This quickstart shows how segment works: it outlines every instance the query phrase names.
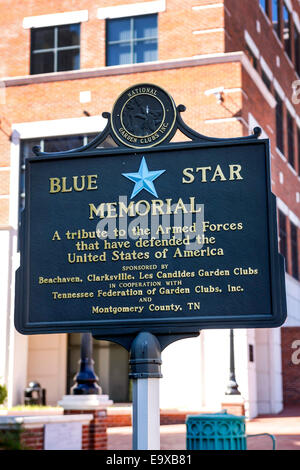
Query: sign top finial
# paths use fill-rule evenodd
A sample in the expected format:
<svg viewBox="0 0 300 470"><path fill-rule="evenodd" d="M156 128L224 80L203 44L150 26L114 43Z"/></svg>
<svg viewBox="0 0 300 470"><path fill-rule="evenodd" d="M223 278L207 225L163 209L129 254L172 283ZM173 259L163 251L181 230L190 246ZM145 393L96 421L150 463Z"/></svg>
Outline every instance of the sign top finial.
<svg viewBox="0 0 300 470"><path fill-rule="evenodd" d="M122 93L115 102L111 116L111 126L115 137L125 145L132 148L149 148L159 144L168 138L169 141L172 136L176 120L176 109L175 104L171 96L164 90L156 85L144 83L136 85L129 88Z"/></svg>

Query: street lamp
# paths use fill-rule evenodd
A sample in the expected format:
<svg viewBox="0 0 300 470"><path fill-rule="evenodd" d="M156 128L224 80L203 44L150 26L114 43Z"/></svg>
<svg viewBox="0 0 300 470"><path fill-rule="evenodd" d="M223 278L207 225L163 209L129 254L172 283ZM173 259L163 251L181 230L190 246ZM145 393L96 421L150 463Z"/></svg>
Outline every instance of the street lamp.
<svg viewBox="0 0 300 470"><path fill-rule="evenodd" d="M81 336L81 358L79 362L80 366L80 370L79 371L74 378L75 382L76 382L71 389L71 394L76 395L90 395L92 394L101 395L102 391L101 387L97 384L98 378L95 373L94 368L94 362L92 358L92 335L89 333L83 333Z"/></svg>
<svg viewBox="0 0 300 470"><path fill-rule="evenodd" d="M226 395L241 395L240 391L238 389L238 385L236 381L235 372L235 367L234 346L234 333L233 329L230 329L230 371L229 380L225 394Z"/></svg>

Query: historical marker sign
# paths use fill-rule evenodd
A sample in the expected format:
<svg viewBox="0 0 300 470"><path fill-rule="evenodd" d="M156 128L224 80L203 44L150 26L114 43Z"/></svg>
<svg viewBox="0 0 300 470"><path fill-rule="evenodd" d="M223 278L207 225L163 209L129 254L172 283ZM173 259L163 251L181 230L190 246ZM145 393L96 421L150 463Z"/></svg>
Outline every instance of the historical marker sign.
<svg viewBox="0 0 300 470"><path fill-rule="evenodd" d="M26 175L26 207L22 218L21 265L17 273L17 285L15 322L17 330L24 334L81 331L90 331L99 336L134 334L143 330L158 334L189 333L205 328L246 327L274 327L282 324L286 316L283 259L278 253L277 241L275 197L271 194L268 141L254 138L213 140L202 136L185 143L158 145L167 133L170 139L176 129L173 101L153 85L141 85L125 91L116 103L111 120L101 140L110 133L120 147L110 149L96 148L101 139L77 151L54 154L44 154L28 159ZM193 131L186 127L190 136Z"/></svg>

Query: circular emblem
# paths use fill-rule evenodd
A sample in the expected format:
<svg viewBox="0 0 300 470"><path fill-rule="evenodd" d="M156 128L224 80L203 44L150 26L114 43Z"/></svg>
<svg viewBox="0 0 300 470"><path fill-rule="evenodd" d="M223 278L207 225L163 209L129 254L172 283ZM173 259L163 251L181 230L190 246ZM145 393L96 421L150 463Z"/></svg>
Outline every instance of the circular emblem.
<svg viewBox="0 0 300 470"><path fill-rule="evenodd" d="M111 123L112 129L116 137L125 145L134 148L147 148L157 145L166 139L171 133L174 127L176 116L176 108L173 99L161 88L155 85L149 84L138 84L128 89L120 95L115 104L111 116Z"/></svg>

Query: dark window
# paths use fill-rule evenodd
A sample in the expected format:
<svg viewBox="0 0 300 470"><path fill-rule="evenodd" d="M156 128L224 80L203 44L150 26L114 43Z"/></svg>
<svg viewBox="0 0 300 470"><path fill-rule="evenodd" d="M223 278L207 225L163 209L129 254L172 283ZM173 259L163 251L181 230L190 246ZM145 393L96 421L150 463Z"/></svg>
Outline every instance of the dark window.
<svg viewBox="0 0 300 470"><path fill-rule="evenodd" d="M269 77L264 71L263 68L261 73L262 79L265 84L270 91L271 89L271 81Z"/></svg>
<svg viewBox="0 0 300 470"><path fill-rule="evenodd" d="M292 264L292 276L297 279L299 279L299 274L298 253L298 241L297 230L297 226L290 222L291 234L291 244Z"/></svg>
<svg viewBox="0 0 300 470"><path fill-rule="evenodd" d="M283 4L283 34L284 44L285 50L289 57L291 57L291 17L290 13L285 4Z"/></svg>
<svg viewBox="0 0 300 470"><path fill-rule="evenodd" d="M269 0L259 0L259 2L262 8L268 16L269 14Z"/></svg>
<svg viewBox="0 0 300 470"><path fill-rule="evenodd" d="M266 6L266 0L259 0L259 2L263 9L265 10Z"/></svg>
<svg viewBox="0 0 300 470"><path fill-rule="evenodd" d="M107 40L106 63L109 66L136 63L154 61L158 59L158 39L157 14L126 18L107 20L106 28Z"/></svg>
<svg viewBox="0 0 300 470"><path fill-rule="evenodd" d="M277 93L275 93L275 98L277 103L276 106L276 145L279 150L283 153L284 153L284 144L283 123L283 103L281 99Z"/></svg>
<svg viewBox="0 0 300 470"><path fill-rule="evenodd" d="M300 177L300 129L298 126L297 128L297 135L298 151L298 173Z"/></svg>
<svg viewBox="0 0 300 470"><path fill-rule="evenodd" d="M272 0L272 19L273 27L279 38L280 38L281 34L280 33L281 27L281 23L280 4L280 0Z"/></svg>
<svg viewBox="0 0 300 470"><path fill-rule="evenodd" d="M91 139L95 138L99 134L90 134L88 135L82 135L58 137L45 138L41 139L23 140L21 141L20 168L19 196L19 206L21 211L24 207L25 199L25 164L26 158L31 157L35 155L32 151L33 146L40 146L41 150L47 152L52 152L63 151L86 145Z"/></svg>
<svg viewBox="0 0 300 470"><path fill-rule="evenodd" d="M292 117L288 111L287 114L287 121L288 141L288 160L290 164L294 167L295 165L294 144L294 121Z"/></svg>
<svg viewBox="0 0 300 470"><path fill-rule="evenodd" d="M251 62L252 65L257 71L258 67L258 61L255 55L252 51L248 45L246 45L246 53L250 62Z"/></svg>
<svg viewBox="0 0 300 470"><path fill-rule="evenodd" d="M287 250L287 246L286 217L280 210L279 213L279 245L280 253L284 256L285 260L285 263L286 271L288 271L288 265Z"/></svg>
<svg viewBox="0 0 300 470"><path fill-rule="evenodd" d="M249 344L249 362L254 362L254 348L253 344Z"/></svg>
<svg viewBox="0 0 300 470"><path fill-rule="evenodd" d="M27 158L33 156L32 148L37 145L40 145L40 140L23 140L22 142L21 140L20 153L20 164L19 187L19 207L20 211L24 208L25 204L25 162Z"/></svg>
<svg viewBox="0 0 300 470"><path fill-rule="evenodd" d="M80 147L85 144L83 144L83 137L81 136L66 136L68 137L47 138L43 139L43 151L48 152L55 152L68 150Z"/></svg>
<svg viewBox="0 0 300 470"><path fill-rule="evenodd" d="M48 73L60 71L75 70L80 68L80 24L74 24L70 25L66 25L33 29L31 31L31 74Z"/></svg>
<svg viewBox="0 0 300 470"><path fill-rule="evenodd" d="M300 34L295 25L294 28L294 39L295 57L295 66L297 74L300 76Z"/></svg>

